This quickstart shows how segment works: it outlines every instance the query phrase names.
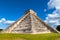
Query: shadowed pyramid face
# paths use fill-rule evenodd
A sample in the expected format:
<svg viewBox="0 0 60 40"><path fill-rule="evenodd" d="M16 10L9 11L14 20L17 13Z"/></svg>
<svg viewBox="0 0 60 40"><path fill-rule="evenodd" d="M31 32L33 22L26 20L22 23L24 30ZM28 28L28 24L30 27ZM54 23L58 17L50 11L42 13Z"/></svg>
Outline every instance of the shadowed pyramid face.
<svg viewBox="0 0 60 40"><path fill-rule="evenodd" d="M18 20L14 23L8 27L6 28L4 32L9 33L51 33L52 31L55 32L53 29L48 26L37 17L35 12L34 11L30 9L31 10L26 11L24 16L20 19Z"/></svg>

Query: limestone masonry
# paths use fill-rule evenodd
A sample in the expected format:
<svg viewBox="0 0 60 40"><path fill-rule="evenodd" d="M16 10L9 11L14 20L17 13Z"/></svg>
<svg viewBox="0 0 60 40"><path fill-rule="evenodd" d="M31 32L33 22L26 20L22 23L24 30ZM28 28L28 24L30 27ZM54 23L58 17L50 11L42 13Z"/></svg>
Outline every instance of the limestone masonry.
<svg viewBox="0 0 60 40"><path fill-rule="evenodd" d="M26 11L23 17L22 17L15 22L9 26L4 30L2 31L5 33L25 33L34 34L47 33L58 32L49 26L44 22L40 19L38 18L36 14L33 10L30 9Z"/></svg>

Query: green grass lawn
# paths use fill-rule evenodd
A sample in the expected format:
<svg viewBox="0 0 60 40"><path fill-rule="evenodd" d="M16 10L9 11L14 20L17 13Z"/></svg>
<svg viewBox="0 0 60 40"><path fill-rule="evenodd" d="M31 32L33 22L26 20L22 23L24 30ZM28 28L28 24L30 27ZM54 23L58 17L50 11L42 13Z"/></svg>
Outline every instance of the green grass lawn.
<svg viewBox="0 0 60 40"><path fill-rule="evenodd" d="M52 33L48 34L0 34L0 40L60 40L60 34L56 33Z"/></svg>

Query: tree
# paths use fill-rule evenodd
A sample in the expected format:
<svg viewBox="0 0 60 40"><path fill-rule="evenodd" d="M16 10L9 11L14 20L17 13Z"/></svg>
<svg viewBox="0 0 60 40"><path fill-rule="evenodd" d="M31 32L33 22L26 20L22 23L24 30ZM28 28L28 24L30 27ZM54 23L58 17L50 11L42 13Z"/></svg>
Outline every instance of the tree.
<svg viewBox="0 0 60 40"><path fill-rule="evenodd" d="M0 29L0 33L2 30L4 29Z"/></svg>
<svg viewBox="0 0 60 40"><path fill-rule="evenodd" d="M56 29L59 31L60 31L60 25L58 25Z"/></svg>

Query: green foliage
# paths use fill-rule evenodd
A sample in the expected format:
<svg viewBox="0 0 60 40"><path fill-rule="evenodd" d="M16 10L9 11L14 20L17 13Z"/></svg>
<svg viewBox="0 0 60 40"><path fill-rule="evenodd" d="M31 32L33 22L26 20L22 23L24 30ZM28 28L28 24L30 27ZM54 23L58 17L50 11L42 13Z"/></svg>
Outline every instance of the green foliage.
<svg viewBox="0 0 60 40"><path fill-rule="evenodd" d="M2 30L4 29L0 29L0 33Z"/></svg>
<svg viewBox="0 0 60 40"><path fill-rule="evenodd" d="M59 39L60 40L60 34L55 33L52 33L48 34L0 34L0 40L58 40Z"/></svg>
<svg viewBox="0 0 60 40"><path fill-rule="evenodd" d="M60 25L58 25L56 29L59 31L60 31Z"/></svg>

